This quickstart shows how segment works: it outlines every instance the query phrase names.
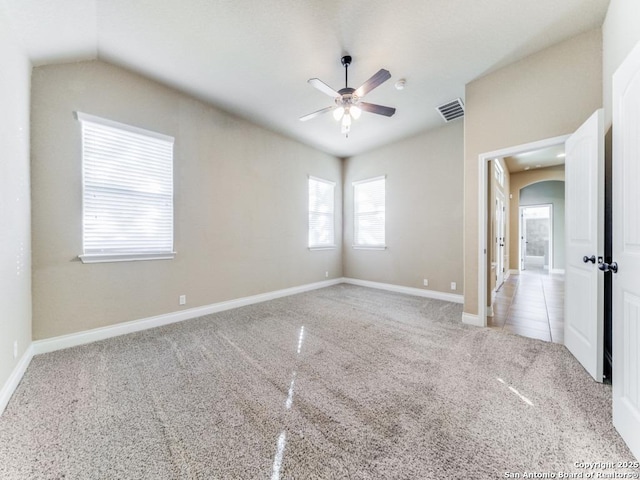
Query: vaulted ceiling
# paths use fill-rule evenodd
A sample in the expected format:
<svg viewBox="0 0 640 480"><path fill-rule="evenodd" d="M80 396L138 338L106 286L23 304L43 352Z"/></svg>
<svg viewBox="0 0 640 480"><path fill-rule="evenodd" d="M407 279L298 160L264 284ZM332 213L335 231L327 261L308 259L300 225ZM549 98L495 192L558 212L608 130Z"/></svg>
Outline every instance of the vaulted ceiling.
<svg viewBox="0 0 640 480"><path fill-rule="evenodd" d="M130 69L184 91L239 116L337 156L347 157L444 124L435 107L458 97L464 98L464 87L469 81L584 31L601 26L609 1L601 0L162 0L0 0L0 13L6 16L34 65L99 58ZM357 87L382 67L390 71L393 77L366 96L368 102L397 107L397 113L391 118L365 113L354 124L348 138L340 134L340 126L329 114L301 123L298 117L332 104L332 99L307 84L308 79L316 76L337 90L344 86L344 71L339 59L347 53L354 58L349 71L349 87ZM398 79L406 79L406 89L398 91L393 87Z"/></svg>

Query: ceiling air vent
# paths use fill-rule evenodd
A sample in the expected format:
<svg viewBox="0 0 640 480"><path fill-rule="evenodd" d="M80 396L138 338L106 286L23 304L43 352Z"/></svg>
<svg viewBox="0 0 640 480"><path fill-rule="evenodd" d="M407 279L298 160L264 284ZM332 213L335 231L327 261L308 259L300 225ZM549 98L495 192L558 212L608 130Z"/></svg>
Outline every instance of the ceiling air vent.
<svg viewBox="0 0 640 480"><path fill-rule="evenodd" d="M458 98L454 100L446 103L437 107L438 111L444 120L445 122L449 122L460 117L464 116L464 105L461 99Z"/></svg>

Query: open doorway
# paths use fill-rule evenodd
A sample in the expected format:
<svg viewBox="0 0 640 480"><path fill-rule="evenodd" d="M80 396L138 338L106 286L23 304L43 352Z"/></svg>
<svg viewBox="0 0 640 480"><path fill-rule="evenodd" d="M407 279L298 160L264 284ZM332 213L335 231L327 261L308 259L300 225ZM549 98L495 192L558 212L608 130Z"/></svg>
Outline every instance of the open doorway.
<svg viewBox="0 0 640 480"><path fill-rule="evenodd" d="M550 271L552 266L553 244L553 221L552 223L553 207L550 203L545 205L520 206L520 271Z"/></svg>
<svg viewBox="0 0 640 480"><path fill-rule="evenodd" d="M487 173L493 173L492 165L504 165L504 183L504 208L501 204L500 186L495 183L499 175L487 175L485 191L486 199L486 230L488 249L483 267L487 275L486 280L487 311L486 325L521 335L559 343L564 341L564 156L564 142L559 142L554 145L549 142L529 149L517 148L501 151L499 155L487 159ZM500 287L500 271L507 272ZM504 247L504 255L499 249Z"/></svg>
<svg viewBox="0 0 640 480"><path fill-rule="evenodd" d="M519 241L517 251L519 262L518 268L520 272L525 271L532 272L538 270L548 273L565 273L565 182L561 179L564 175L564 165L558 165L551 168L540 169L530 175L514 174L514 190L519 189L517 193L519 210L519 218L515 220L520 224L514 226L514 235L516 227Z"/></svg>

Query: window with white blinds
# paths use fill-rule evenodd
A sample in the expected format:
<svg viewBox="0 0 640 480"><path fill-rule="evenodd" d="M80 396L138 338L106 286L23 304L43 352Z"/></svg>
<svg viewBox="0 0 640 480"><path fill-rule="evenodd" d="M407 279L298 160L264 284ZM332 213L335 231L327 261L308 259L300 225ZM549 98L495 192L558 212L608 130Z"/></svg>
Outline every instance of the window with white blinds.
<svg viewBox="0 0 640 480"><path fill-rule="evenodd" d="M77 117L82 126L83 204L83 253L80 257L84 263L173 258L173 137L168 136L101 118L77 112Z"/></svg>
<svg viewBox="0 0 640 480"><path fill-rule="evenodd" d="M334 218L334 197L335 183L310 176L308 183L309 202L308 206L309 210L309 231L308 242L309 248L330 248L335 247Z"/></svg>
<svg viewBox="0 0 640 480"><path fill-rule="evenodd" d="M354 247L359 248L363 248L382 249L386 247L385 242L385 189L386 177L378 177L353 183L354 191Z"/></svg>

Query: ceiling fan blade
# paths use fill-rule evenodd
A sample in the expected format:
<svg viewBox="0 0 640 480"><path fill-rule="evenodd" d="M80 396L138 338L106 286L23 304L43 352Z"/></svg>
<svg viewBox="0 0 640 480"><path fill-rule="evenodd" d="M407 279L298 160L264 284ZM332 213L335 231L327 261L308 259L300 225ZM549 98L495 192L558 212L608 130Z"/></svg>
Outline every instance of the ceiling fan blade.
<svg viewBox="0 0 640 480"><path fill-rule="evenodd" d="M391 78L390 72L384 69L381 69L375 74L370 78L361 86L354 92L358 97L362 97L375 88L390 78Z"/></svg>
<svg viewBox="0 0 640 480"><path fill-rule="evenodd" d="M361 109L368 112L386 116L391 117L396 112L395 108L365 102L361 102L357 104Z"/></svg>
<svg viewBox="0 0 640 480"><path fill-rule="evenodd" d="M312 78L308 80L308 83L327 95L331 96L331 97L335 98L340 96L340 94L321 80L317 78Z"/></svg>
<svg viewBox="0 0 640 480"><path fill-rule="evenodd" d="M331 106L324 108L304 116L300 117L299 121L306 121L316 117L319 116L324 113L332 110L336 108L336 106Z"/></svg>

